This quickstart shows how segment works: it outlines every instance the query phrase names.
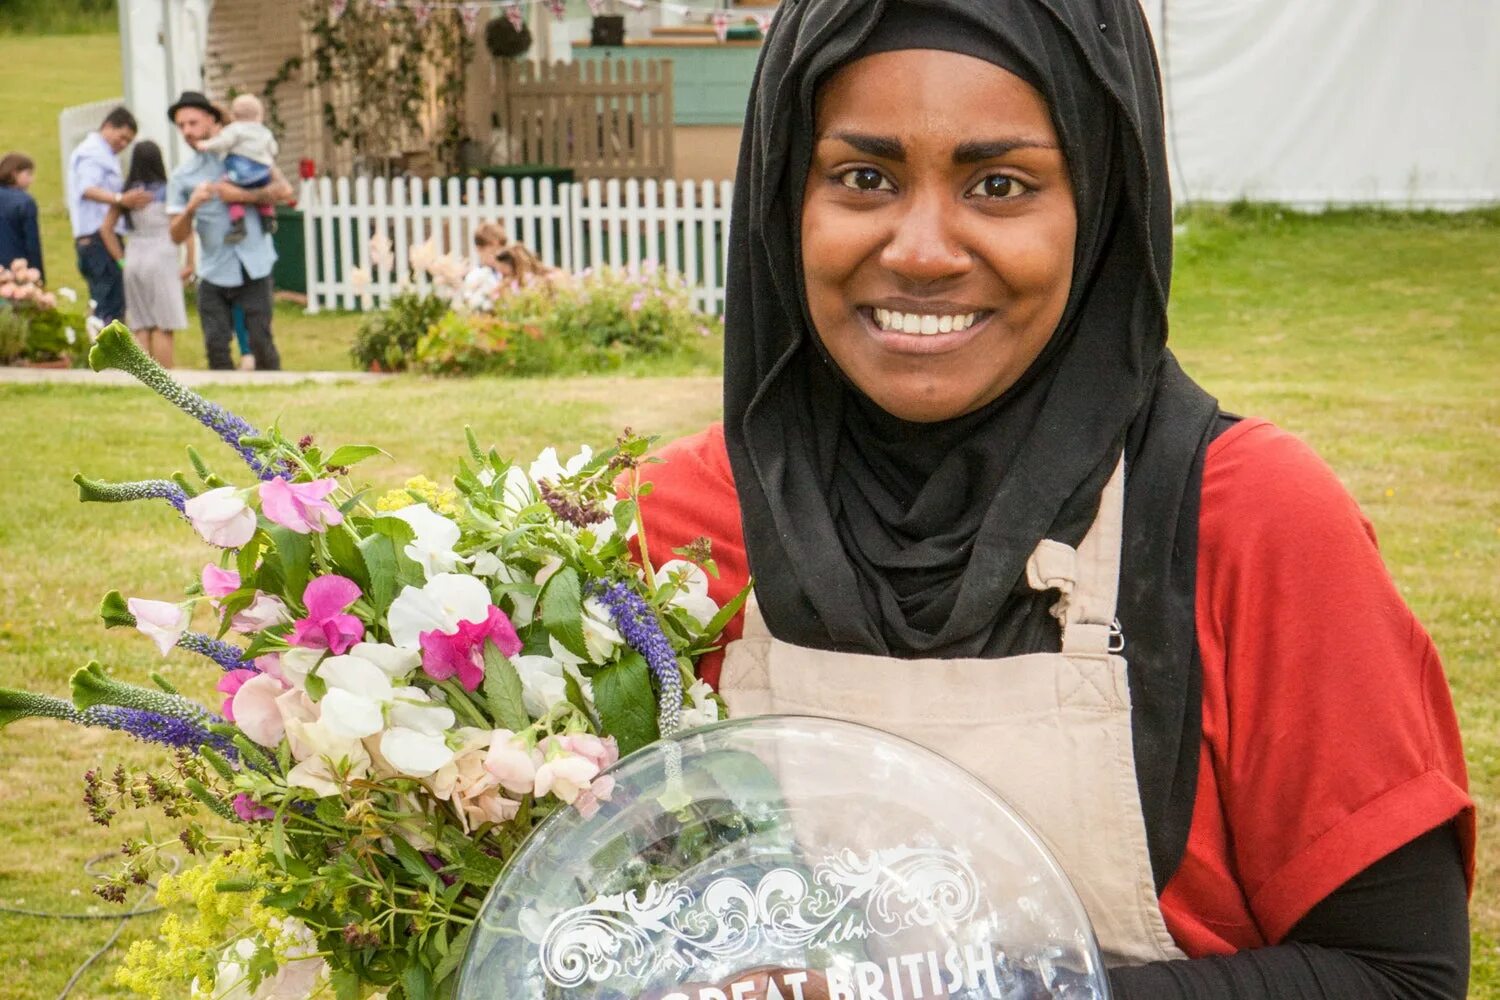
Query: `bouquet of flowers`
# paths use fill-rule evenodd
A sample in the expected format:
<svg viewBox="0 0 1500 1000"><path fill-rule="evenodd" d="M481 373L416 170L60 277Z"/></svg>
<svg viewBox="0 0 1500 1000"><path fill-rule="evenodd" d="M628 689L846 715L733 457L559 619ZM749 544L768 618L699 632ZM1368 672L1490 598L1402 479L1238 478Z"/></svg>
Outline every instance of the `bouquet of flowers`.
<svg viewBox="0 0 1500 1000"><path fill-rule="evenodd" d="M554 810L595 811L614 791L607 770L619 757L681 728L719 720L721 705L692 669L745 599L718 608L706 592L713 564L705 541L654 570L639 522L645 439L626 432L611 450L560 460L551 447L526 466L507 461L468 435L468 454L446 485L420 477L381 497L355 485L350 469L383 452L366 444L326 448L251 425L171 380L116 322L101 333L88 358L93 369L124 369L219 435L254 475L248 487L222 478L191 448L194 475L116 484L75 477L83 501L163 500L217 552L179 600L107 594L100 611L106 626L136 628L166 653L176 647L202 655L217 673L218 706L200 705L154 675L155 689L124 683L93 661L73 676L71 699L0 689L0 725L39 716L117 730L174 750L171 767L156 773L124 767L87 774L85 800L94 821L107 825L121 808L153 805L181 824L176 839L127 843L122 869L95 890L113 901L159 875L159 901L193 904L166 917L157 941L136 943L118 974L121 982L145 996L422 998L448 995L484 895L533 828ZM201 861L180 874L160 876L175 850ZM190 630L195 606L211 610L213 634Z"/></svg>

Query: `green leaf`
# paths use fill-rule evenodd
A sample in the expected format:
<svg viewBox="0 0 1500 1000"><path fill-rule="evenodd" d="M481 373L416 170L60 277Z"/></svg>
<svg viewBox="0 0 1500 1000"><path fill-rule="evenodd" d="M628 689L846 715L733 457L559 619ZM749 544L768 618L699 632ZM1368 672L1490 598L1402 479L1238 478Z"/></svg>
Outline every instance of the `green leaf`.
<svg viewBox="0 0 1500 1000"><path fill-rule="evenodd" d="M367 573L368 585L365 592L378 616L383 619L397 592L397 553L391 538L384 534L373 534L360 539L357 544Z"/></svg>
<svg viewBox="0 0 1500 1000"><path fill-rule="evenodd" d="M613 509L613 516L618 532L623 536L635 520L638 508L637 501L626 499L618 502Z"/></svg>
<svg viewBox="0 0 1500 1000"><path fill-rule="evenodd" d="M486 459L478 444L477 438L474 433L472 427L466 425L465 430L466 442L471 456L477 465L482 466L486 463Z"/></svg>
<svg viewBox="0 0 1500 1000"><path fill-rule="evenodd" d="M374 456L379 455L390 456L383 449L368 445L345 445L337 448L325 461L326 466L339 467L347 467Z"/></svg>
<svg viewBox="0 0 1500 1000"><path fill-rule="evenodd" d="M484 648L485 672L483 683L483 693L494 722L515 732L523 730L531 724L531 720L524 707L522 684L518 673L511 661L503 654L493 642L486 642Z"/></svg>
<svg viewBox="0 0 1500 1000"><path fill-rule="evenodd" d="M748 584L738 594L722 607L705 628L702 634L703 641L711 643L717 639L727 625L744 606L752 590L752 585Z"/></svg>
<svg viewBox="0 0 1500 1000"><path fill-rule="evenodd" d="M582 626L582 602L581 585L577 572L571 567L565 567L553 575L546 583L539 602L542 620L545 627L568 651L585 659L589 657Z"/></svg>
<svg viewBox="0 0 1500 1000"><path fill-rule="evenodd" d="M398 861L403 869L416 880L424 885L430 892L437 893L442 889L441 883L436 873L423 857L404 838L397 836L392 839Z"/></svg>
<svg viewBox="0 0 1500 1000"><path fill-rule="evenodd" d="M274 587L269 586L263 574L257 574L257 569L261 564L261 554L266 547L267 537L258 531L236 554L236 569L240 576L242 587L264 590L270 593L281 593L282 589L279 584Z"/></svg>
<svg viewBox="0 0 1500 1000"><path fill-rule="evenodd" d="M363 989L360 977L356 971L352 970L339 969L332 971L330 978L330 985L334 988L336 1000L359 1000Z"/></svg>
<svg viewBox="0 0 1500 1000"><path fill-rule="evenodd" d="M580 684L577 679L572 673L565 670L564 674L565 690L568 702L590 719L596 718L589 708Z"/></svg>
<svg viewBox="0 0 1500 1000"><path fill-rule="evenodd" d="M398 517L378 516L370 520L371 529L378 534L389 538L393 547L396 569L396 578L398 582L421 584L425 582L425 573L419 565L405 554L405 550L415 539L415 532L411 525Z"/></svg>
<svg viewBox="0 0 1500 1000"><path fill-rule="evenodd" d="M129 611L125 600L118 590L112 590L106 594L101 603L99 614L107 628L122 627L135 627L137 618Z"/></svg>
<svg viewBox="0 0 1500 1000"><path fill-rule="evenodd" d="M603 669L592 678L594 697L605 733L616 737L622 757L658 739L660 735L656 699L652 689L649 668L644 658L639 653L631 652L617 663Z"/></svg>
<svg viewBox="0 0 1500 1000"><path fill-rule="evenodd" d="M370 586L369 574L359 547L359 540L346 523L330 528L325 535L329 554L333 562L335 571L355 581L363 592L368 593Z"/></svg>
<svg viewBox="0 0 1500 1000"><path fill-rule="evenodd" d="M312 545L309 537L277 525L265 529L275 548L277 562L281 570L284 596L288 599L301 605L304 591L311 575Z"/></svg>
<svg viewBox="0 0 1500 1000"><path fill-rule="evenodd" d="M473 930L473 924L462 928L452 941L448 943L447 953L443 959L435 968L432 975L434 980L439 986L457 971L465 956L469 940Z"/></svg>
<svg viewBox="0 0 1500 1000"><path fill-rule="evenodd" d="M273 819L271 829L271 846L273 855L280 866L285 868L287 861L287 850L284 819L285 804Z"/></svg>
<svg viewBox="0 0 1500 1000"><path fill-rule="evenodd" d="M432 1000L432 983L429 972L419 963L415 961L408 965L402 977L402 983L405 989L407 1000Z"/></svg>

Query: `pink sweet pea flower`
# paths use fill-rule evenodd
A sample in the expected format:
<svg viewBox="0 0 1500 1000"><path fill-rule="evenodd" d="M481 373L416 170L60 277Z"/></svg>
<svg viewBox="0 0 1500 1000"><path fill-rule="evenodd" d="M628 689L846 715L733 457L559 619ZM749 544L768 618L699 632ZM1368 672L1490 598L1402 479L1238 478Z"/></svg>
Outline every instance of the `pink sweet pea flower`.
<svg viewBox="0 0 1500 1000"><path fill-rule="evenodd" d="M276 815L275 810L262 805L246 793L240 793L233 798L232 806L237 816L245 822L252 822L263 821L271 819Z"/></svg>
<svg viewBox="0 0 1500 1000"><path fill-rule="evenodd" d="M284 603L278 598L258 591L251 605L235 615L231 620L231 626L234 630L243 634L252 634L292 620Z"/></svg>
<svg viewBox="0 0 1500 1000"><path fill-rule="evenodd" d="M129 612L136 617L136 628L155 642L163 656L167 655L187 630L191 616L187 607L173 603L137 598L130 598L126 601Z"/></svg>
<svg viewBox="0 0 1500 1000"><path fill-rule="evenodd" d="M202 572L201 581L204 593L211 598L220 598L228 595L239 589L241 584L238 571L222 569L210 563L205 565Z"/></svg>
<svg viewBox="0 0 1500 1000"><path fill-rule="evenodd" d="M244 684L252 678L257 676L257 672L250 669L242 668L229 671L224 674L216 685L216 690L226 695L222 708L221 713L228 722L235 722L235 715L233 709L234 697Z"/></svg>
<svg viewBox="0 0 1500 1000"><path fill-rule="evenodd" d="M606 775L598 777L574 799L573 805L585 819L593 818L602 803L609 800L615 787L615 779L611 776Z"/></svg>
<svg viewBox="0 0 1500 1000"><path fill-rule="evenodd" d="M537 768L542 762L542 755L509 729L497 729L491 735L491 740L484 762L485 769L508 791L514 794L523 794L533 792Z"/></svg>
<svg viewBox="0 0 1500 1000"><path fill-rule="evenodd" d="M277 701L288 688L280 679L267 674L258 674L244 681L232 697L232 705L225 713L249 739L263 747L276 748L285 734L285 722Z"/></svg>
<svg viewBox="0 0 1500 1000"><path fill-rule="evenodd" d="M460 621L455 632L447 633L440 630L421 632L419 638L423 654L422 667L429 677L441 681L457 675L464 688L469 691L475 691L484 677L484 643L492 640L503 655L509 657L518 654L522 646L512 623L503 611L491 604L484 621Z"/></svg>
<svg viewBox="0 0 1500 1000"><path fill-rule="evenodd" d="M618 744L615 738L611 736L602 738L588 733L578 733L554 737L555 743L590 760L601 772L619 760Z"/></svg>
<svg viewBox="0 0 1500 1000"><path fill-rule="evenodd" d="M326 479L305 483L292 483L278 477L262 483L259 490L263 515L276 524L301 534L319 532L330 526L342 524L343 514L324 498L338 486L335 480Z"/></svg>
<svg viewBox="0 0 1500 1000"><path fill-rule="evenodd" d="M302 598L308 612L307 617L296 621L289 640L292 645L317 649L325 648L336 655L341 655L364 637L364 625L356 616L342 612L360 596L359 586L347 578L331 574L315 578L306 587Z"/></svg>

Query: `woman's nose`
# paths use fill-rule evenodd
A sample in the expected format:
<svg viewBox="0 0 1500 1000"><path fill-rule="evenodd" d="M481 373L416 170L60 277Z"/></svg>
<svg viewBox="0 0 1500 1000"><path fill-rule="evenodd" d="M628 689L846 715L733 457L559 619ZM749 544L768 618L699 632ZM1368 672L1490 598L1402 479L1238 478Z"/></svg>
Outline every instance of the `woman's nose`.
<svg viewBox="0 0 1500 1000"><path fill-rule="evenodd" d="M916 283L929 283L957 277L968 272L972 265L972 258L957 235L955 206L947 199L937 195L910 199L895 223L890 238L880 253L880 263L894 274Z"/></svg>

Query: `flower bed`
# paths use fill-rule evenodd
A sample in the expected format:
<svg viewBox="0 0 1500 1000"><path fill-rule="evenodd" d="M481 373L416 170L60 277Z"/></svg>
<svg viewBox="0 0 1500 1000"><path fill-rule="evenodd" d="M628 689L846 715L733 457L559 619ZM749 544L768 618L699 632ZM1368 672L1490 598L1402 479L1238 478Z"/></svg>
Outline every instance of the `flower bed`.
<svg viewBox="0 0 1500 1000"><path fill-rule="evenodd" d="M80 364L89 343L87 318L83 315L63 308L58 303L76 301L76 294L70 289L64 288L55 293L45 290L39 270L30 266L25 259L16 259L7 267L0 267L0 364L30 364L40 366L69 366L76 359Z"/></svg>
<svg viewBox="0 0 1500 1000"><path fill-rule="evenodd" d="M468 270L462 261L414 251L412 260L432 277L432 292L422 292L409 282L388 309L364 320L350 352L356 367L388 371L412 370L443 375L505 374L510 375L570 374L616 370L637 359L692 359L704 356L706 342L722 329L718 318L694 309L689 289L679 276L649 263L633 269L597 269L575 276L505 284L483 269ZM382 260L378 247L372 245L372 259Z"/></svg>

